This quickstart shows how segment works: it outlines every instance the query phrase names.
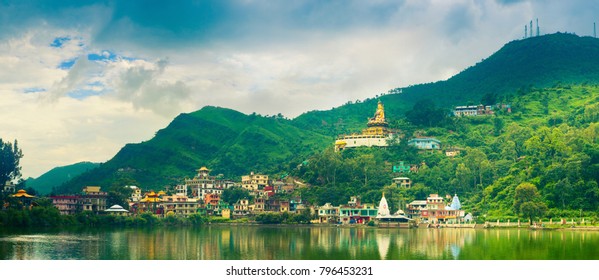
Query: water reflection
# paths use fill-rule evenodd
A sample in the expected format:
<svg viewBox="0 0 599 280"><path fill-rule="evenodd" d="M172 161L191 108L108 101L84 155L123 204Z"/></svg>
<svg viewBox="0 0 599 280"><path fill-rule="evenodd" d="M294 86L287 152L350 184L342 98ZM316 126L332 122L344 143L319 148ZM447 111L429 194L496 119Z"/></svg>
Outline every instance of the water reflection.
<svg viewBox="0 0 599 280"><path fill-rule="evenodd" d="M304 227L224 226L219 225L194 228L123 229L83 231L68 231L37 233L18 233L0 232L0 259L142 259L169 259L178 260L193 259L216 260L302 260L331 259L335 260L356 259L379 260L420 259L599 259L599 254L595 249L599 244L599 232L549 231L534 231L514 229L495 230L483 229L391 229L328 227L308 226Z"/></svg>

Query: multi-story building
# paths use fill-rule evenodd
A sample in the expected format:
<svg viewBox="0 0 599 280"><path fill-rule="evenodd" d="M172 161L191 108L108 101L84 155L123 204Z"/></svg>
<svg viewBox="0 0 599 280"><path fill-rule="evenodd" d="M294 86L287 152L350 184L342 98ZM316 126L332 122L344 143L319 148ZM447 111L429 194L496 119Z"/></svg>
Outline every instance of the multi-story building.
<svg viewBox="0 0 599 280"><path fill-rule="evenodd" d="M242 180L241 184L242 188L243 188L250 191L250 192L254 192L262 190L269 184L269 179L268 175L258 174L254 174L254 172L251 172L250 175L246 175L242 176L241 180Z"/></svg>
<svg viewBox="0 0 599 280"><path fill-rule="evenodd" d="M142 198L142 192L140 188L136 186L125 186L133 190L130 198L131 202L137 202L141 200Z"/></svg>
<svg viewBox="0 0 599 280"><path fill-rule="evenodd" d="M14 184L9 180L7 180L4 185L2 191L2 192L7 193L14 193L16 192L16 188Z"/></svg>
<svg viewBox="0 0 599 280"><path fill-rule="evenodd" d="M82 207L80 203L81 196L70 196L64 195L66 196L51 196L50 198L54 206L59 210L61 215L72 215L81 212Z"/></svg>
<svg viewBox="0 0 599 280"><path fill-rule="evenodd" d="M362 204L359 196L352 196L349 201L347 205L343 205L339 207L339 219L342 224L364 224L375 218L378 210L373 205L367 204Z"/></svg>
<svg viewBox="0 0 599 280"><path fill-rule="evenodd" d="M96 186L88 186L83 188L83 191L81 195L65 196L54 196L50 197L54 206L59 209L61 214L75 214L84 211L89 211L98 214L103 213L107 208L107 201L108 195L106 192L102 192L100 187Z"/></svg>
<svg viewBox="0 0 599 280"><path fill-rule="evenodd" d="M233 217L237 218L246 216L251 213L250 212L250 208L249 201L248 199L239 199L233 206Z"/></svg>
<svg viewBox="0 0 599 280"><path fill-rule="evenodd" d="M103 213L107 208L107 202L108 194L101 191L101 187L97 186L86 186L83 190L83 194L81 197L82 211L89 211L93 212L97 214Z"/></svg>
<svg viewBox="0 0 599 280"><path fill-rule="evenodd" d="M425 200L415 200L413 201L407 205L406 210L406 214L408 218L413 219L419 219L423 216L421 214L422 210L426 210L427 201Z"/></svg>
<svg viewBox="0 0 599 280"><path fill-rule="evenodd" d="M410 188L412 183L410 178L406 177L395 177L397 178L393 178L393 182L396 186L406 188Z"/></svg>
<svg viewBox="0 0 599 280"><path fill-rule="evenodd" d="M461 220L464 216L464 211L460 209L455 209L445 204L444 199L436 194L431 194L427 199L426 209L422 210L421 213L422 219L426 220L431 223L436 223L441 222ZM455 195L453 205L462 208L456 195Z"/></svg>
<svg viewBox="0 0 599 280"><path fill-rule="evenodd" d="M493 107L488 105L486 106L481 104L479 105L463 106L459 106L455 107L454 112L454 116L459 116L457 117L466 116L473 116L490 115L494 114L493 110L492 109Z"/></svg>
<svg viewBox="0 0 599 280"><path fill-rule="evenodd" d="M180 185L175 188L177 195L186 195L187 197L187 192L190 191L193 198L203 198L206 194L210 194L212 193L220 195L222 194L223 190L227 189L233 186L234 183L230 181L224 179L222 175L216 176L210 176L210 170L204 166L197 170L197 173L192 179L184 179L185 185Z"/></svg>
<svg viewBox="0 0 599 280"><path fill-rule="evenodd" d="M319 223L331 223L335 224L339 223L340 216L339 211L339 207L332 206L330 203L326 203L325 205L318 208L318 213Z"/></svg>
<svg viewBox="0 0 599 280"><path fill-rule="evenodd" d="M166 196L162 197L162 201L161 203L163 206L165 214L173 213L178 216L182 216L186 217L197 212L199 205L198 199L189 198L186 196L175 195L171 196Z"/></svg>

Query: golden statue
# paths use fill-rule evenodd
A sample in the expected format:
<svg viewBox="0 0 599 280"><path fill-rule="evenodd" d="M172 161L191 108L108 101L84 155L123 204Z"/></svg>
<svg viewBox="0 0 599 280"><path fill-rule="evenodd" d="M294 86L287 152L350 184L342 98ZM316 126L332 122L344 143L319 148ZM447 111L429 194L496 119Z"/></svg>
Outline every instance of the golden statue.
<svg viewBox="0 0 599 280"><path fill-rule="evenodd" d="M385 119L385 115L383 103L379 100L378 103L377 109L373 118L370 118L367 125L370 126L387 126L387 123Z"/></svg>

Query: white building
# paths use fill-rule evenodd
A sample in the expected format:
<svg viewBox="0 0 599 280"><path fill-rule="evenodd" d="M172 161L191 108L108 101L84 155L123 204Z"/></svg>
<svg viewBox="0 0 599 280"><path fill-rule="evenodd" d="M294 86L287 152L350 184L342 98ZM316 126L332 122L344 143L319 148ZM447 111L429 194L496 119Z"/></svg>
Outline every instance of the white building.
<svg viewBox="0 0 599 280"><path fill-rule="evenodd" d="M221 195L224 190L231 187L235 184L231 181L223 180L222 175L216 176L210 176L210 171L207 167L203 167L198 169L198 173L193 178L184 180L185 182L184 186L180 186L176 187L176 191L178 194L187 196L187 192L191 190L191 196L194 198L203 198L207 194L216 194Z"/></svg>
<svg viewBox="0 0 599 280"><path fill-rule="evenodd" d="M340 151L347 148L366 147L371 147L375 146L380 147L384 147L388 146L388 141L392 140L393 135L387 130L388 124L385 118L385 114L383 105L381 101L379 101L374 117L369 119L367 124L367 128L363 130L361 134L343 135L339 136L335 142L335 151Z"/></svg>

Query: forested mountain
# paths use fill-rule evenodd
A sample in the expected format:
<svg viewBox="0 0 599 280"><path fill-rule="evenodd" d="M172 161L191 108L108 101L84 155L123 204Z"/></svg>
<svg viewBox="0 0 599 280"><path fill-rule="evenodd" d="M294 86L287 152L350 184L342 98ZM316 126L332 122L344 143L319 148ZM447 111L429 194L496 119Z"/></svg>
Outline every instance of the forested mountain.
<svg viewBox="0 0 599 280"><path fill-rule="evenodd" d="M271 173L281 172L302 162L305 158L331 144L334 139L309 131L300 129L292 125L291 121L277 117L266 117L258 115L248 115L229 109L208 106L196 112L178 115L166 128L158 131L151 140L136 144L129 144L124 147L109 161L58 188L56 192L77 192L85 185L111 186L115 181L122 180L148 188L156 189L171 185L182 183L182 178L195 176L195 170L202 166L209 166L214 174L223 174L232 179L252 171Z"/></svg>
<svg viewBox="0 0 599 280"><path fill-rule="evenodd" d="M43 174L37 178L28 178L26 181L26 187L35 189L38 193L43 195L51 192L53 188L57 187L83 173L99 166L99 163L85 162L79 162L71 165L53 168L53 169Z"/></svg>
<svg viewBox="0 0 599 280"><path fill-rule="evenodd" d="M384 102L388 115L399 119L420 100L431 100L437 106L448 110L457 105L477 105L481 103L488 105L511 99L514 95L529 92L534 88L552 87L561 84L599 84L599 38L583 37L566 33L557 33L510 42L489 57L445 81L415 85L404 88L390 90L389 93L362 101L349 101L346 105L326 111L314 111L306 113L294 119L294 123L300 127L334 135L351 131L364 124L364 120L369 117L378 99Z"/></svg>
<svg viewBox="0 0 599 280"><path fill-rule="evenodd" d="M599 124L599 39L559 33L510 42L488 58L445 81L392 90L388 93L362 101L353 101L332 110L308 112L292 120L244 114L224 108L206 107L196 112L181 115L149 141L137 144L128 144L111 160L60 187L59 192L76 192L86 185L110 185L120 181L137 181L145 190L180 183L183 177L193 175L196 168L205 165L227 177L238 180L240 175L253 171L275 175L288 172L306 181L312 186L298 191L306 201L316 204L346 202L350 195L361 195L364 202L377 202L383 191L394 210L413 199L422 199L433 192L444 196L457 193L468 211L491 218L519 215L521 209L513 206L517 186L525 182L535 184L540 201L549 207L548 215L599 210ZM367 148L349 149L338 154L332 151L333 136L342 133L360 132L374 112L377 100L383 101L391 127L405 137L387 149ZM493 116L455 118L448 115L454 105L509 103L512 113L498 109ZM444 147L460 148L461 154L455 157L448 157L443 153L421 153L406 144L406 140L416 135L437 137ZM401 161L421 166L418 173L406 175L412 178L415 186L410 189L400 189L391 185L391 179L399 174L392 173L391 167Z"/></svg>

